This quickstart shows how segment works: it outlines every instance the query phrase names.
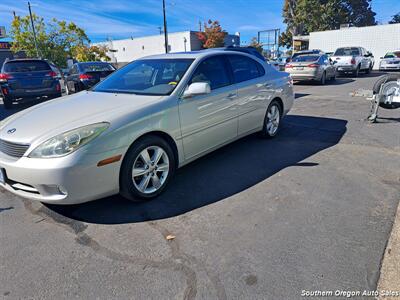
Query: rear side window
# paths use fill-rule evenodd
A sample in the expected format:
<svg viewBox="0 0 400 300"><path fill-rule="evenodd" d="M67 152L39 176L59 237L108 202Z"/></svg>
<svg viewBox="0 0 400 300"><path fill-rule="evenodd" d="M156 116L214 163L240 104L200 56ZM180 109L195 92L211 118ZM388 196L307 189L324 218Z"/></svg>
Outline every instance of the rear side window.
<svg viewBox="0 0 400 300"><path fill-rule="evenodd" d="M230 85L231 83L223 57L219 56L208 58L201 62L198 66L193 75L190 83L199 82L206 82L210 84L211 89L216 89L225 86Z"/></svg>
<svg viewBox="0 0 400 300"><path fill-rule="evenodd" d="M334 56L358 56L360 55L360 51L359 48L356 48L352 47L350 48L339 48L335 51Z"/></svg>
<svg viewBox="0 0 400 300"><path fill-rule="evenodd" d="M237 83L253 79L259 77L263 76L265 73L264 69L259 63L252 59L248 57L239 55L229 55L228 58L231 65L235 81Z"/></svg>
<svg viewBox="0 0 400 300"><path fill-rule="evenodd" d="M4 68L4 72L10 73L29 72L42 71L46 71L51 70L51 69L48 63L44 61L13 61L5 63Z"/></svg>

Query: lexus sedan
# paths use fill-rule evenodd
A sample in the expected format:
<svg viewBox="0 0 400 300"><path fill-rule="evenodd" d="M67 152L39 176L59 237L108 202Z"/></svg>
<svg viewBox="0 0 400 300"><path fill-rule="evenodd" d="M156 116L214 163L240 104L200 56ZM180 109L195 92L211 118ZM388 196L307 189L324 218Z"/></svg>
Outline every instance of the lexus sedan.
<svg viewBox="0 0 400 300"><path fill-rule="evenodd" d="M224 145L254 132L260 132L261 136L271 138L278 134L282 119L292 106L294 99L292 81L289 74L277 71L271 66L251 55L243 53L224 51L202 51L182 54L168 54L146 57L135 61L110 75L91 90L49 101L22 111L2 121L0 125L0 186L19 196L54 204L76 204L119 193L132 201L156 197L165 189L176 169Z"/></svg>

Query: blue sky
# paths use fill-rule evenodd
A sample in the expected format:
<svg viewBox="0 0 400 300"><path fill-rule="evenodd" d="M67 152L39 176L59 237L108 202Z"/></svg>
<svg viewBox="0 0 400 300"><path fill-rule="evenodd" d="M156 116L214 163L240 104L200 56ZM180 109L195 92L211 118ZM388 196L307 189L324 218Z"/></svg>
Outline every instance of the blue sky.
<svg viewBox="0 0 400 300"><path fill-rule="evenodd" d="M120 0L116 1L104 0L31 0L33 11L48 20L54 17L77 23L80 27L84 28L93 42L103 41L109 37L115 39L158 34L158 27L162 25L162 0ZM199 30L199 20L203 22L208 19L219 20L224 29L231 33L240 32L242 42L246 43L261 30L275 28L285 29L281 16L283 0L171 0L167 0L167 15L168 27L170 32L189 30ZM0 25L10 26L13 10L19 15L28 15L27 1L17 0L0 0ZM373 0L372 4L378 22L387 23L395 13L400 12L400 0Z"/></svg>

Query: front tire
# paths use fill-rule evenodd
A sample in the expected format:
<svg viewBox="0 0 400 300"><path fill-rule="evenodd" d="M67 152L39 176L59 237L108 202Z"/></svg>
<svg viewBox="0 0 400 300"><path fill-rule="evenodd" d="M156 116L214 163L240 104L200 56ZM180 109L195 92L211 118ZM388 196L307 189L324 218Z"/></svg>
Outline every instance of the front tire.
<svg viewBox="0 0 400 300"><path fill-rule="evenodd" d="M261 135L262 137L270 139L275 137L278 133L280 129L281 120L282 116L282 108L278 101L274 100L273 100L268 107L267 110L264 121L263 130L262 128Z"/></svg>
<svg viewBox="0 0 400 300"><path fill-rule="evenodd" d="M168 143L160 137L151 135L140 139L134 143L126 155L123 161L120 174L120 191L121 195L129 200L136 202L143 200L148 200L156 197L163 192L175 171L176 167L175 157L173 151Z"/></svg>

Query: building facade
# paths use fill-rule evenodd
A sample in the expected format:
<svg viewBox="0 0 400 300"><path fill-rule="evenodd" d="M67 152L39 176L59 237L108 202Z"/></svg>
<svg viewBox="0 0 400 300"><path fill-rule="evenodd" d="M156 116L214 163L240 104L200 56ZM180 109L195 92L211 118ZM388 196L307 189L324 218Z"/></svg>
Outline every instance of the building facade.
<svg viewBox="0 0 400 300"><path fill-rule="evenodd" d="M320 49L326 52L334 52L338 47L359 46L363 47L374 55L375 61L374 69L378 69L379 67L380 58L384 56L388 52L396 50L400 50L400 24L387 24L385 25L381 25L362 27L351 27L328 31L315 32L311 32L309 36L309 49Z"/></svg>
<svg viewBox="0 0 400 300"><path fill-rule="evenodd" d="M96 43L96 45L106 45L109 50L107 54L111 59L111 62L121 64L127 63L141 57L164 53L165 51L164 34L159 35L155 35L135 38L118 40L112 40L100 43ZM202 49L200 40L197 37L195 31L183 31L185 32L168 33L168 46L169 52L185 52L198 50ZM240 38L239 34L233 35L228 34L225 38L225 46L240 46Z"/></svg>

